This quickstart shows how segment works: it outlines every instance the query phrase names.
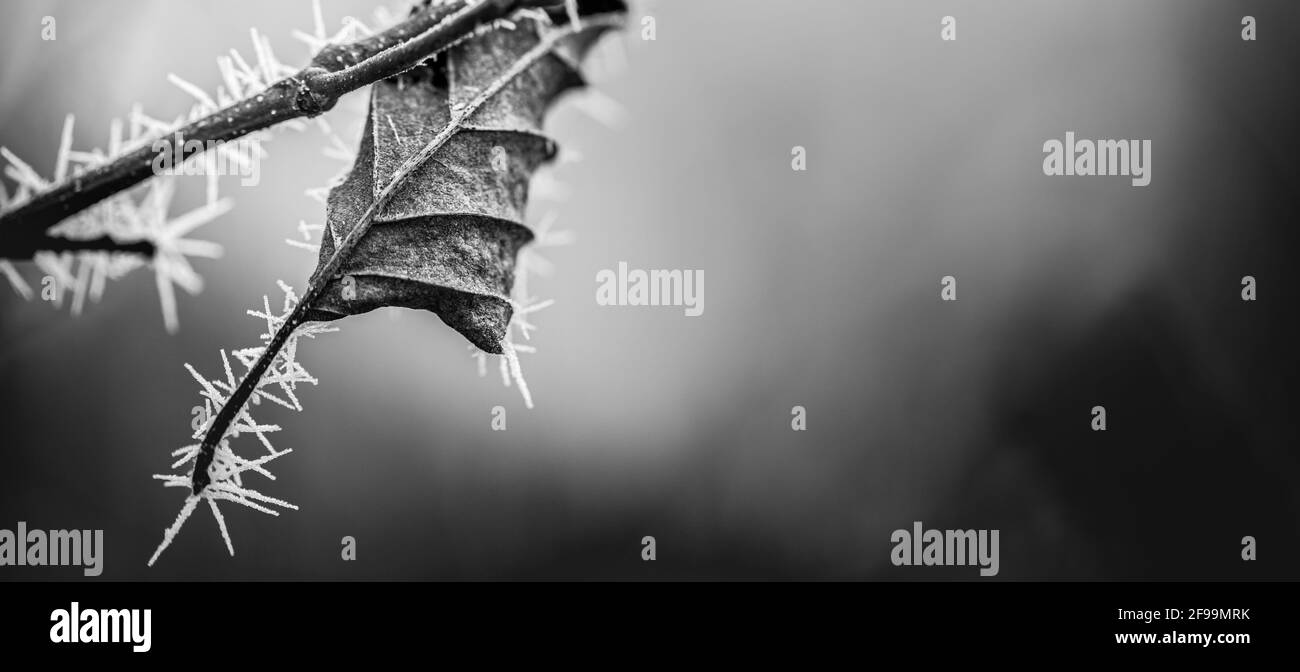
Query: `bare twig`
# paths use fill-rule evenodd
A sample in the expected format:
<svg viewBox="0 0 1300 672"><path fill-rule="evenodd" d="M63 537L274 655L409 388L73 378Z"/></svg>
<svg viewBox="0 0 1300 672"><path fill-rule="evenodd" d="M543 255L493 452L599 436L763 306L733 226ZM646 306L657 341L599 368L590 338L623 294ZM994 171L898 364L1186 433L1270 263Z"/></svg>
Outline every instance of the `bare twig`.
<svg viewBox="0 0 1300 672"><path fill-rule="evenodd" d="M41 251L62 252L68 251L72 252L95 251L135 254L145 257L152 257L157 247L152 241L146 240L123 242L118 242L105 236L91 239L74 239L59 237L48 237L41 247Z"/></svg>
<svg viewBox="0 0 1300 672"><path fill-rule="evenodd" d="M401 22L380 33L345 45L330 45L320 50L307 67L248 99L242 100L186 125L149 146L141 146L89 171L68 177L16 207L0 214L0 258L27 259L40 250L70 249L67 243L46 235L48 227L153 176L154 158L161 153L173 154L175 138L184 138L181 155L186 160L219 142L226 142L292 119L315 116L332 108L342 95L381 80L398 75L471 35L473 31L518 9L556 5L561 0L446 0L432 2ZM120 249L121 245L107 238L78 241L78 249Z"/></svg>

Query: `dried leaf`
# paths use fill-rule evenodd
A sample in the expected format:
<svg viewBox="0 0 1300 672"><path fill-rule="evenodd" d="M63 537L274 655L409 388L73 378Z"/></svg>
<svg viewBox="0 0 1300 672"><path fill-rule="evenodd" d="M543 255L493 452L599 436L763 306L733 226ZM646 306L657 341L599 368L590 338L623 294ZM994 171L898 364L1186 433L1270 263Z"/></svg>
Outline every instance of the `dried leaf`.
<svg viewBox="0 0 1300 672"><path fill-rule="evenodd" d="M545 111L561 93L584 84L577 63L606 27L595 25L562 39L551 53L532 65L466 118L460 112L526 53L538 45L551 22L566 20L562 9L555 16L534 12L458 45L441 60L372 87L369 114L355 165L343 183L331 190L327 203L327 233L322 240L319 262L323 267L334 253L335 242L347 235L392 179L395 171L449 125L459 123L459 130L404 183L376 215L370 229L316 301L310 319L328 320L390 306L431 310L483 351L501 355L514 308L510 298L518 251L534 237L524 222L529 180L536 169L556 156L556 144L540 132ZM622 3L605 2L607 6L622 10Z"/></svg>

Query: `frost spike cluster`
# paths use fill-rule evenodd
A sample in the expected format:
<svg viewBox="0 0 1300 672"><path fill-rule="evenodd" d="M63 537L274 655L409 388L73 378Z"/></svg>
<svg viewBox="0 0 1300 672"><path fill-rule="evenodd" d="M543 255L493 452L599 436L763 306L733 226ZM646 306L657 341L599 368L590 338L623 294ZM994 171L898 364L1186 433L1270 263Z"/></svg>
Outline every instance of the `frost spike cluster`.
<svg viewBox="0 0 1300 672"><path fill-rule="evenodd" d="M317 380L298 362L298 343L300 338L314 338L319 334L337 331L335 327L309 322L296 329L276 356L269 370L259 381L248 403L241 409L217 449L208 471L212 481L201 493L188 495L175 521L164 532L163 539L148 562L151 566L170 544L201 500L205 500L213 514L230 554L234 554L233 544L217 502L224 501L236 503L270 515L279 515L273 507L297 509L295 505L264 494L245 485L243 475L252 472L271 480L276 478L266 467L269 462L293 451L289 449L277 450L267 436L282 429L277 425L260 423L252 416L252 408L266 401L299 412L302 408L296 393L299 384L317 385ZM218 413L243 377L236 378L231 361L231 355L242 366L246 375L263 352L265 346L255 346L230 352L221 351L222 377L207 378L187 363L186 368L199 385L204 404L203 423L196 423L192 438L200 442ZM249 310L248 314L265 322L266 328L260 339L268 343L299 301L291 288L280 281L279 285L285 296L282 309L279 313L272 312L268 297L263 296L263 310ZM153 475L167 487L190 487L195 459L200 449L200 443L193 443L174 450L172 468L186 471ZM256 457L241 456L231 446L231 441L243 434L254 435L267 454Z"/></svg>

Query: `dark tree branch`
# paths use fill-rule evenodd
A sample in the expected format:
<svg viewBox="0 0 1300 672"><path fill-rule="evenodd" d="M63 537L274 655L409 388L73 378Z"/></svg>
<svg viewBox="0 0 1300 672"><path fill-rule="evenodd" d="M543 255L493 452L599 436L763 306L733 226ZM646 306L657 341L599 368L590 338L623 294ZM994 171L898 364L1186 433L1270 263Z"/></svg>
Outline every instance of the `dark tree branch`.
<svg viewBox="0 0 1300 672"><path fill-rule="evenodd" d="M0 258L27 259L40 250L67 249L65 241L45 234L49 227L153 176L154 159L161 153L173 154L175 138L182 138L185 145L197 140L205 148L216 142L226 142L295 118L313 117L333 107L342 95L404 72L469 36L475 29L521 8L553 6L560 0L463 0L446 4L434 4L412 13L407 19L378 34L344 45L330 45L319 51L306 68L259 93L184 126L150 146L143 146L87 171L69 177L13 209L0 214ZM180 155L187 160L203 150L184 152L184 144Z"/></svg>
<svg viewBox="0 0 1300 672"><path fill-rule="evenodd" d="M101 251L140 255L144 257L152 257L156 249L153 242L146 240L126 242L118 242L109 237L105 236L91 239L71 239L60 237L46 237L40 251L60 252Z"/></svg>

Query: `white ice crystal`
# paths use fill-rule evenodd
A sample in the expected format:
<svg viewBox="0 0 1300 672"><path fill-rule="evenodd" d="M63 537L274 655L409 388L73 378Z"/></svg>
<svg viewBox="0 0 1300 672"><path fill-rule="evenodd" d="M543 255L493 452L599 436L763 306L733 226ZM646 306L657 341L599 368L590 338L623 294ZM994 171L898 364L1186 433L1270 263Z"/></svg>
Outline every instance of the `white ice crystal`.
<svg viewBox="0 0 1300 672"><path fill-rule="evenodd" d="M290 449L278 450L267 436L282 429L277 425L260 423L252 417L252 407L265 400L296 411L303 410L295 391L300 384L316 385L317 381L296 358L300 338L310 338L338 330L326 323L308 322L295 329L273 360L267 372L259 379L249 400L239 411L217 447L208 471L210 482L200 493L188 493L176 520L164 531L163 539L148 562L151 566L169 545L196 508L199 500L207 500L230 555L234 554L233 543L217 502L233 502L270 515L279 515L275 507L297 510L297 506L247 487L243 481L243 474L252 472L271 480L276 478L266 467L269 462L289 453ZM218 377L207 378L187 363L185 367L199 385L204 405L203 422L193 431L192 440L199 441L174 450L173 473L153 475L167 487L191 488L195 463L201 448L201 442L218 413L267 347L261 345L228 352L221 350L222 371ZM291 287L279 282L284 298L281 311L272 311L269 297L264 296L262 310L249 310L248 314L265 323L266 331L260 338L268 344L298 304L298 298ZM254 435L267 454L252 458L234 452L231 444L239 435ZM231 354L243 370L241 377L235 377Z"/></svg>
<svg viewBox="0 0 1300 672"><path fill-rule="evenodd" d="M512 289L511 301L513 310L506 336L501 343L503 354L499 356L499 367L503 384L507 387L516 384L527 408L533 408L533 402L518 359L520 353L536 353L535 347L514 341L514 329L526 340L531 339L532 331L538 328L527 317L554 304L554 299L540 300L534 299L529 292L529 276L533 274L545 276L550 274L553 264L536 252L536 248L546 248L571 244L575 237L571 231L554 231L553 227L559 215L550 210L533 229L534 237L532 243L521 251L515 270L515 283ZM488 354L470 346L480 376L486 376Z"/></svg>
<svg viewBox="0 0 1300 672"><path fill-rule="evenodd" d="M534 249L570 244L574 237L570 231L551 231L558 215L550 211L534 228L534 238L532 244L521 251L515 270L515 283L512 289L511 302L513 310L505 338L500 343L504 354L497 356L503 385L507 387L517 385L527 408L533 408L533 401L518 359L518 353L536 353L535 347L513 341L515 328L525 340L531 339L531 332L537 328L526 316L554 305L554 299L538 300L531 298L528 289L528 278L530 274L549 275L551 263L536 253ZM488 354L470 345L471 356L476 360L478 372L481 377L486 375Z"/></svg>
<svg viewBox="0 0 1300 672"><path fill-rule="evenodd" d="M40 252L32 260L43 276L53 277L54 304L61 307L68 293L73 314L79 313L87 300L98 301L106 284L140 267L153 268L165 327L173 333L178 327L174 285L196 294L203 284L189 262L190 257L218 257L222 248L212 243L187 239L185 234L229 211L233 203L218 194L220 164L241 168L264 157L261 145L272 136L266 130L249 135L250 142L225 143L191 161L202 163L207 182L206 204L177 218L168 216L177 174L157 175L131 190L114 195L50 228L49 235L77 240L107 237L117 243L152 242L157 252L150 260L133 253L92 250L62 253ZM262 93L275 82L297 72L277 59L267 38L255 29L250 29L254 57L251 62L235 50L216 59L221 82L212 93L172 72L167 79L195 100L188 113L168 122L147 116L137 103L125 119L111 119L108 147L80 151L73 148L74 117L68 115L62 130L52 179L48 180L10 150L0 146L0 172L17 186L11 195L0 181L0 211L20 206L45 190L175 132L183 125ZM347 17L340 32L327 37L319 0L312 0L314 32L293 31L295 36L307 43L313 55L326 44L352 41L372 31L355 18ZM0 271L20 297L30 301L36 294L13 262L0 260ZM346 158L345 145L321 117L315 123L327 137L335 157ZM300 119L283 124L296 130L307 127Z"/></svg>

